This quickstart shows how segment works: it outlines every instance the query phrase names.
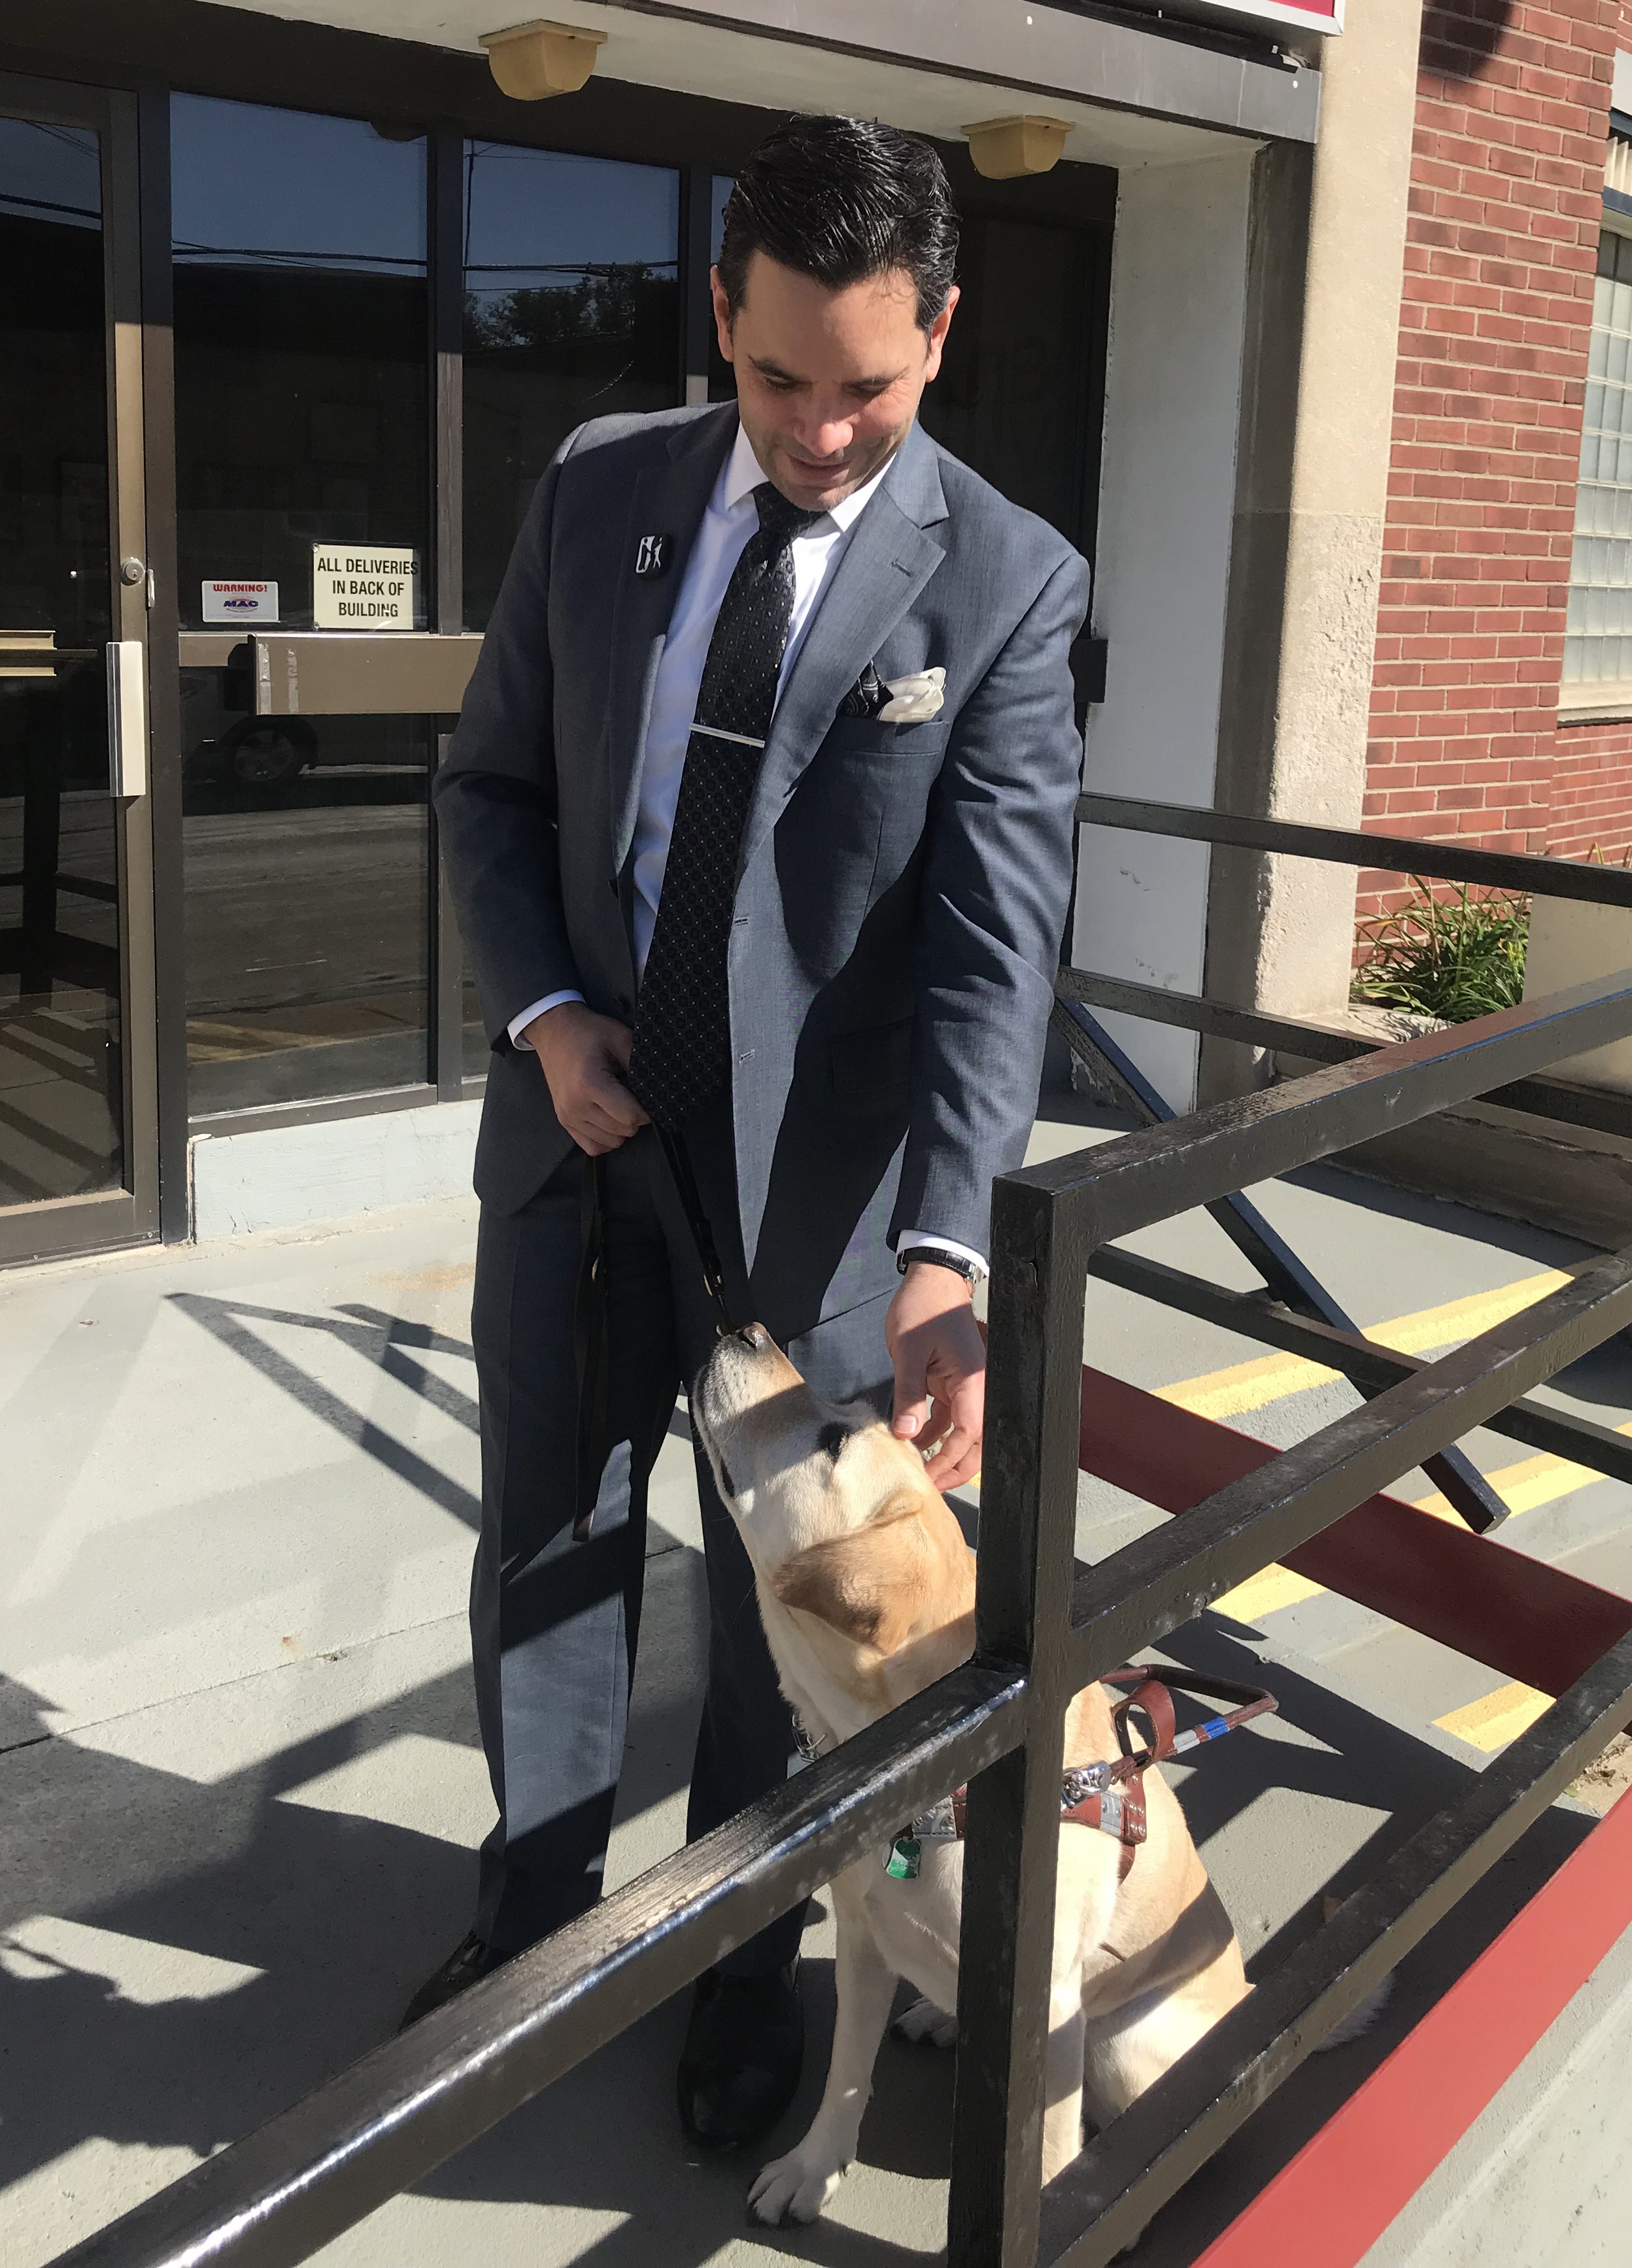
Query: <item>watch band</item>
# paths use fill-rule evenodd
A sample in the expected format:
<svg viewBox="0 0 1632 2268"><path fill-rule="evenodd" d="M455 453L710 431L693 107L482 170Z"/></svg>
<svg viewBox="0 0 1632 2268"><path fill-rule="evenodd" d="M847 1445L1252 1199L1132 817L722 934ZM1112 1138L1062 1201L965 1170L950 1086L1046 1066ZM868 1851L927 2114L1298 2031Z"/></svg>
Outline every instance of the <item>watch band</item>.
<svg viewBox="0 0 1632 2268"><path fill-rule="evenodd" d="M897 1272L904 1276L912 1264L922 1262L945 1268L959 1275L973 1286L980 1281L982 1271L967 1256L930 1243L918 1243L897 1254Z"/></svg>

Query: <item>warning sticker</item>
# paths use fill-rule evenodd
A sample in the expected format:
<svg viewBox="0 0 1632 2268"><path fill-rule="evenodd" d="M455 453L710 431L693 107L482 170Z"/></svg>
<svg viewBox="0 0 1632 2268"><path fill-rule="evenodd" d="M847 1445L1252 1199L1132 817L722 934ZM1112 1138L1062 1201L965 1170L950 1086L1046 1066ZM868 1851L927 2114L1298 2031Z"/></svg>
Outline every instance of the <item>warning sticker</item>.
<svg viewBox="0 0 1632 2268"><path fill-rule="evenodd" d="M276 622L279 620L278 583L254 579L205 579L202 585L202 620L205 622L235 623L245 620Z"/></svg>
<svg viewBox="0 0 1632 2268"><path fill-rule="evenodd" d="M415 625L418 556L414 549L354 546L320 542L313 545L313 622L319 629L372 630L411 630Z"/></svg>

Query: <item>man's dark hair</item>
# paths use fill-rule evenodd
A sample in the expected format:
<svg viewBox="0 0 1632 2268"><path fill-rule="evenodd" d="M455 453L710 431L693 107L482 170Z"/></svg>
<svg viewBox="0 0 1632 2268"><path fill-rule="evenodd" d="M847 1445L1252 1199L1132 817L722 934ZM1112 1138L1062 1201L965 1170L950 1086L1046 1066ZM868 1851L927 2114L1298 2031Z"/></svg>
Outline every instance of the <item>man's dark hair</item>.
<svg viewBox="0 0 1632 2268"><path fill-rule="evenodd" d="M959 225L942 161L929 143L886 124L843 115L793 118L760 144L739 172L726 206L717 271L733 316L742 304L749 261L755 251L835 291L891 269L905 269L916 287L918 323L926 332L943 311L953 279Z"/></svg>

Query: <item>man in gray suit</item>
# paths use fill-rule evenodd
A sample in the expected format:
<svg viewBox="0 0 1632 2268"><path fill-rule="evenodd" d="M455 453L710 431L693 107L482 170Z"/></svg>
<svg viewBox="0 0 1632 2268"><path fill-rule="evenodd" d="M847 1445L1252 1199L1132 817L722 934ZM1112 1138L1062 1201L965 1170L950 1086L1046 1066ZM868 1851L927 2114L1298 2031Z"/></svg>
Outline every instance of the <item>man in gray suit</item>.
<svg viewBox="0 0 1632 2268"><path fill-rule="evenodd" d="M984 1358L970 1302L985 1263L992 1177L1019 1162L1032 1117L1070 880L1080 757L1067 653L1087 608L1086 565L1050 527L1004 501L915 423L955 309L956 216L934 151L887 126L834 118L795 120L761 146L734 184L713 291L721 350L736 369L738 403L584 424L557 452L520 534L436 797L443 853L493 1049L474 1175L482 1203L473 1320L482 1413L483 1521L471 1594L478 1705L500 1818L483 1851L475 1928L409 2008L423 2014L585 1908L598 1895L620 1767L640 1606L648 1475L676 1404L715 1334L692 1219L701 1205L736 1321L762 1321L825 1397L886 1412L949 1488L979 1466ZM755 2139L791 2098L802 2048L796 1911L700 1979L679 2078L681 2118L695 2141ZM760 1629L746 1558L702 1459L697 1462L710 1605L709 1674L691 1787L688 1832L703 1834L784 1778L792 1734ZM594 1425L580 1425L587 1315L603 1344ZM695 1180L690 1209L677 1196L676 1154Z"/></svg>

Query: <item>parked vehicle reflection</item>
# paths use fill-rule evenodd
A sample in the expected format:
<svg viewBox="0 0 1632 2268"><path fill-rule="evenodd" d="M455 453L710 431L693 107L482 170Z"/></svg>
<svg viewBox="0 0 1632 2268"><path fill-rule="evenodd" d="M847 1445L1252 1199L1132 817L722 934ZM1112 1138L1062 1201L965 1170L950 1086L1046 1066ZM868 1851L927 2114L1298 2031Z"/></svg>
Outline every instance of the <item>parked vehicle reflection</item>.
<svg viewBox="0 0 1632 2268"><path fill-rule="evenodd" d="M241 693L241 673L193 669L184 674L184 790L189 1086L195 1116L417 1083L427 1077L426 991L429 968L428 789L434 744L430 721L418 718L261 718L232 704Z"/></svg>

